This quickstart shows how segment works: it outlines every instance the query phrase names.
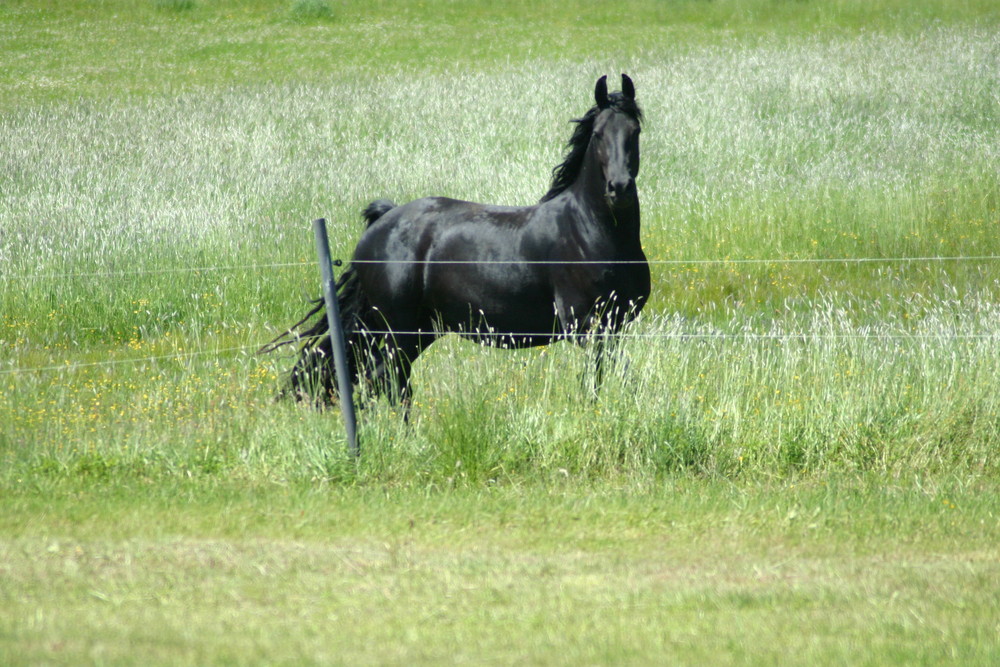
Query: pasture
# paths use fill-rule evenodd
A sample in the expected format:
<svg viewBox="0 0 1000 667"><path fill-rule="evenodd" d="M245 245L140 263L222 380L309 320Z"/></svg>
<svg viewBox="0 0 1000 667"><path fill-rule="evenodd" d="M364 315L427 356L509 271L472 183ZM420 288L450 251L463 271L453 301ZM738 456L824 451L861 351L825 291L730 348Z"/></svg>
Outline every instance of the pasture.
<svg viewBox="0 0 1000 667"><path fill-rule="evenodd" d="M591 3L107 0L55 4L13 0L0 5L0 455L0 663L442 663L996 663L1000 656L1000 87L1000 12L992 2L779 2L763 0ZM489 350L450 337L435 344L414 368L411 422L382 400L361 412L362 460L347 458L339 414L272 400L293 358L255 351L299 317L319 286L309 221L327 217L334 256L348 259L363 227L359 212L373 198L408 200L430 194L509 205L531 204L544 194L577 118L590 106L596 77L631 75L645 115L639 193L654 289L645 312L622 334L621 353L595 399L587 391L593 352L565 343L528 351Z"/></svg>

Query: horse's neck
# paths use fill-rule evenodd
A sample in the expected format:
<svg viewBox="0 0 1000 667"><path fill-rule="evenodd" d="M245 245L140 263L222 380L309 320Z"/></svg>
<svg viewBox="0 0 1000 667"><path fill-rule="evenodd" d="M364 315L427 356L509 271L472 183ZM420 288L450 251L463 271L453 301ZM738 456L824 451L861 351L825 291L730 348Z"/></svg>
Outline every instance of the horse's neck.
<svg viewBox="0 0 1000 667"><path fill-rule="evenodd" d="M564 193L575 198L581 216L580 224L595 225L602 230L621 248L627 252L633 247L639 248L640 207L636 188L632 188L623 202L612 211L606 198L606 186L601 168L589 154L574 184Z"/></svg>

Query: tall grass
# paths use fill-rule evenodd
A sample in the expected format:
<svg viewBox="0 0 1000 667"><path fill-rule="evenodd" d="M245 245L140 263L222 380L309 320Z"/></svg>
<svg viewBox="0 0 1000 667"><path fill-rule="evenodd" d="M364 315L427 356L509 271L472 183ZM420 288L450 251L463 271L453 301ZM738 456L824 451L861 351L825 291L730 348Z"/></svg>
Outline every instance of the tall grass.
<svg viewBox="0 0 1000 667"><path fill-rule="evenodd" d="M2 155L0 322L4 456L18 466L75 467L131 465L140 475L165 470L241 470L245 475L483 478L543 469L568 474L684 470L731 475L743 470L904 469L908 464L993 469L988 440L996 434L995 329L991 326L1000 262L968 258L998 255L998 48L996 32L967 27L937 27L911 35L882 35L647 52L620 59L544 62L468 72L388 73L374 80L228 89L135 100L26 108L0 117L8 148ZM647 117L641 178L645 249L657 263L647 320L624 345L631 362L619 385L611 381L594 403L580 395L587 353L561 345L541 354L498 355L446 343L419 364L413 427L404 427L386 405L364 413L368 455L359 474L328 452L337 417L269 402L285 360L255 358L251 351L297 317L316 283L308 221L322 215L331 221L335 256L348 257L361 230L357 212L373 197L406 200L431 193L505 204L532 204L541 193L598 75L622 69L634 76ZM37 372L29 369L133 359L150 361ZM785 260L874 259L864 263Z"/></svg>
<svg viewBox="0 0 1000 667"><path fill-rule="evenodd" d="M148 361L127 371L99 366L8 379L2 407L9 417L3 427L8 475L65 474L156 478L165 475L223 475L251 479L378 480L397 483L505 482L513 479L617 477L648 479L675 473L751 479L788 474L876 473L893 477L933 473L997 474L995 443L1000 434L998 309L990 300L967 299L926 303L924 316L858 326L842 307L822 301L811 312L778 320L731 311L728 325L719 327L677 317L648 316L627 331L617 350L615 366L595 399L587 389L593 363L592 354L564 342L543 350L516 353L482 349L454 338L441 341L418 365L410 424L388 405L376 403L361 412L363 460L355 467L347 457L337 416L301 406L271 403L280 362L241 354Z"/></svg>
<svg viewBox="0 0 1000 667"><path fill-rule="evenodd" d="M996 37L989 31L936 29L913 38L872 36L829 43L713 49L686 55L668 52L626 63L539 64L486 73L415 76L409 72L364 82L190 95L119 106L89 103L5 115L0 126L11 148L5 154L6 196L0 204L5 227L0 256L18 283L4 294L23 303L6 311L46 310L38 296L60 287L26 280L25 276L311 261L307 220L323 215L333 223L335 252L347 257L360 230L357 212L369 199L385 195L401 201L431 193L508 204L530 204L543 192L574 118L589 104L592 79L615 66L633 71L648 118L641 180L645 246L657 260L858 258L992 255L996 246L991 224L997 219L998 193L994 170L998 151ZM799 266L776 263L762 268L667 266L657 268L653 308L692 313L723 298L756 306L826 291L880 295L890 291L935 292L941 267L960 288L988 286L997 276L992 263ZM194 286L178 295L177 282L157 275L125 283L143 291L170 289L172 310L184 310L206 279L173 276ZM69 285L77 297L92 295L96 311L122 283L97 279L97 290ZM229 294L225 300L245 319L256 300ZM269 289L249 275L239 279L239 290ZM259 306L271 309L292 300L271 294ZM81 318L60 318L58 332L71 330ZM302 281L311 269L302 269L285 286Z"/></svg>

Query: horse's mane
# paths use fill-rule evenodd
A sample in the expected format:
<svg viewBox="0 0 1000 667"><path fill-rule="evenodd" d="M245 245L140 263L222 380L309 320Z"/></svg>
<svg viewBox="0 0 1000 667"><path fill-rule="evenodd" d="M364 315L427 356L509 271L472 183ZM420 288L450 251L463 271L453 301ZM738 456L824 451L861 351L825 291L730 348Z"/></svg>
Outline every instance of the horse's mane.
<svg viewBox="0 0 1000 667"><path fill-rule="evenodd" d="M540 203L551 200L570 187L576 179L580 172L596 119L602 109L595 105L581 118L572 120L577 125L567 145L568 151L564 161L552 170L553 177L551 186L548 192L541 198ZM611 93L608 97L610 107L623 112L641 123L642 113L634 99L626 98L622 93Z"/></svg>

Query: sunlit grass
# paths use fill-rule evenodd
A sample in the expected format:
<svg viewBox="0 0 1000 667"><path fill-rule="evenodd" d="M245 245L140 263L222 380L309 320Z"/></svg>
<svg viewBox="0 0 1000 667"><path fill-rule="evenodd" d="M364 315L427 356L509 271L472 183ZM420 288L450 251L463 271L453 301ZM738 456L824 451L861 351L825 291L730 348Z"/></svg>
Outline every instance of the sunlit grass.
<svg viewBox="0 0 1000 667"><path fill-rule="evenodd" d="M654 264L654 292L637 339L625 341L633 359L621 386L611 383L592 404L581 392L589 366L586 353L568 347L507 357L444 342L419 363L412 429L384 405L364 412L368 454L360 473L378 478L494 478L546 469L591 475L685 470L728 476L808 470L901 470L907 465L944 466L960 459L970 473L993 465L985 447L996 430L989 316L998 288L998 215L997 153L995 32L941 27L907 37L876 34L834 41L708 49L629 61L647 116L640 190L644 208L644 244ZM336 256L347 258L362 228L357 212L373 197L408 199L431 193L506 204L530 204L543 192L575 118L589 105L592 80L610 65L593 61L582 65L542 63L455 75L388 74L374 81L229 90L99 105L86 101L5 115L7 196L0 200L3 314L0 322L7 456L27 466L49 459L68 471L79 453L127 462L155 449L157 470L180 471L200 457L245 476L343 476L338 450L336 416L270 402L287 359L256 357L255 349L298 318L317 283L308 221L328 217ZM546 85L525 95L525 81L543 79ZM953 358L962 359L970 376L958 376ZM278 443L312 443L292 452Z"/></svg>
<svg viewBox="0 0 1000 667"><path fill-rule="evenodd" d="M570 2L84 0L66 3L14 0L0 3L0 598L0 664L456 663L689 664L996 664L1000 314L998 6L990 0ZM358 213L369 200L438 194L505 204L536 202L600 74L633 76L646 117L640 187L644 246L653 261L654 294L643 317L628 330L598 395L592 394L593 351L566 342L531 351L488 350L448 336L417 362L410 421L383 401L369 401L360 413L362 458L349 458L338 412L273 399L293 354L259 356L256 348L299 318L319 288L309 221L327 217L336 256L347 259L363 227Z"/></svg>

